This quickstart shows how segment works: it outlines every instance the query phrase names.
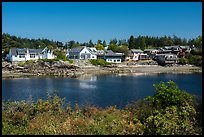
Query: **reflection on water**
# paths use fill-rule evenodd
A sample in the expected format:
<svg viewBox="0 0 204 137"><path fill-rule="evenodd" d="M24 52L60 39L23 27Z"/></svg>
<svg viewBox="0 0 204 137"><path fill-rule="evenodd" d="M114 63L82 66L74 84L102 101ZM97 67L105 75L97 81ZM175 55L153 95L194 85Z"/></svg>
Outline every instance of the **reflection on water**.
<svg viewBox="0 0 204 137"><path fill-rule="evenodd" d="M83 75L78 78L78 79L82 81L96 81L97 80L97 76L89 75Z"/></svg>
<svg viewBox="0 0 204 137"><path fill-rule="evenodd" d="M96 88L96 85L93 85L89 83L81 82L79 83L80 87L80 88L85 89L91 89Z"/></svg>
<svg viewBox="0 0 204 137"><path fill-rule="evenodd" d="M79 87L82 89L93 89L97 87L97 86L92 83L97 81L97 76L89 75L84 75L82 76L78 79L79 81Z"/></svg>

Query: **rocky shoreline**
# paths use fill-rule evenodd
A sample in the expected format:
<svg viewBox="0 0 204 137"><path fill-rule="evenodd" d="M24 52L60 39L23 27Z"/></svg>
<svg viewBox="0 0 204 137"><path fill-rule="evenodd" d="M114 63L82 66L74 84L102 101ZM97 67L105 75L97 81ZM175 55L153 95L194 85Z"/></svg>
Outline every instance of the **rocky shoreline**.
<svg viewBox="0 0 204 137"><path fill-rule="evenodd" d="M198 67L189 65L184 65L180 66L180 65L175 66L167 67L156 65L131 65L123 64L108 66L106 67L94 66L90 64L82 65L70 64L67 62L66 62L61 61L52 63L44 62L38 62L34 64L25 65L24 67L20 67L17 65L13 65L9 63L3 62L2 65L2 78L10 78L31 77L41 77L47 76L64 77L79 78L84 75L92 75L113 74L130 75L135 74L144 74L165 73L190 73L195 72L202 73L202 67Z"/></svg>

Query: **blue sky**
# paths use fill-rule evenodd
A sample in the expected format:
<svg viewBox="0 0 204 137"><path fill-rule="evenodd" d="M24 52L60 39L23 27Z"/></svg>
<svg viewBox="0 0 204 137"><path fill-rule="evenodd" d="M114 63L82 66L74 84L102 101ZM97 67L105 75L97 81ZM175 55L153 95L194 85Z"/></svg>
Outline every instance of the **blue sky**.
<svg viewBox="0 0 204 137"><path fill-rule="evenodd" d="M122 39L128 39L132 35L136 37L140 35L155 36L162 36L166 35L171 36L174 34L182 38L195 38L200 35L202 35L202 2L2 2L2 32L22 37L31 38L46 38L52 40L56 40L64 42L72 40L83 42L87 42L91 39L94 43L99 39L108 41L113 38Z"/></svg>

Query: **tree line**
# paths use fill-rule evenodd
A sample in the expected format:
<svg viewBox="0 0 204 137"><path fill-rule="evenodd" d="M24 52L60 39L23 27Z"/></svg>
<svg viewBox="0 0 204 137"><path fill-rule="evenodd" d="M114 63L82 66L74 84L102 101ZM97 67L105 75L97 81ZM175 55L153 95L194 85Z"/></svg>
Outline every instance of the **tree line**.
<svg viewBox="0 0 204 137"><path fill-rule="evenodd" d="M197 38L188 39L184 38L180 38L175 35L172 36L174 37L168 36L157 37L147 36L142 36L134 37L132 34L127 40L125 39L120 39L120 40L115 38L110 40L109 44L104 40L99 40L98 39L96 43L93 43L92 39L87 42L81 43L77 41L74 40L68 41L64 43L59 41L55 41L43 38L41 39L33 39L23 38L15 36L13 36L7 33L3 33L2 36L2 48L4 51L3 55L4 57L8 53L10 48L14 47L19 48L33 48L35 49L47 47L50 49L68 49L80 46L95 47L99 50L103 50L104 48L108 46L108 50L109 49L115 52L121 52L127 54L129 49L141 49L143 50L147 48L155 48L167 46L178 45L193 45L198 48L202 48L202 36L198 36Z"/></svg>

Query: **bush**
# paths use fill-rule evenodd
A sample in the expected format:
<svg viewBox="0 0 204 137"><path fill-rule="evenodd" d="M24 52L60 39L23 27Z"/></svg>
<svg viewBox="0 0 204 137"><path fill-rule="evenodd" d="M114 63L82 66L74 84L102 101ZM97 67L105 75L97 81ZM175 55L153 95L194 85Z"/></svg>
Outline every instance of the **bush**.
<svg viewBox="0 0 204 137"><path fill-rule="evenodd" d="M192 95L180 90L176 84L172 81L170 81L165 84L164 82L159 83L158 85L154 85L154 86L156 90L156 94L155 95L151 97L147 97L146 100L149 101L152 106L152 113L150 113L149 117L145 120L145 124L147 128L145 130L145 134L154 135L161 135L166 134L175 135L173 134L180 135L187 135L198 134L195 127L197 126L196 120L196 111L193 104L193 99Z"/></svg>
<svg viewBox="0 0 204 137"><path fill-rule="evenodd" d="M90 60L90 61L92 65L96 65L97 67L97 65L104 66L111 65L111 63L104 61L106 60L100 59L94 59Z"/></svg>
<svg viewBox="0 0 204 137"><path fill-rule="evenodd" d="M41 59L37 60L40 61L52 63L56 61L60 61L59 60L58 58L53 58L55 59Z"/></svg>
<svg viewBox="0 0 204 137"><path fill-rule="evenodd" d="M24 67L26 65L31 65L36 63L36 61L34 60L26 60L28 61L18 63L18 66Z"/></svg>
<svg viewBox="0 0 204 137"><path fill-rule="evenodd" d="M198 50L199 51L193 51L195 50L191 51L191 53L186 54L186 56L179 59L179 63L185 65L186 64L190 64L198 66L202 66L202 51Z"/></svg>
<svg viewBox="0 0 204 137"><path fill-rule="evenodd" d="M192 50L190 53L193 55L197 55L202 56L202 50Z"/></svg>
<svg viewBox="0 0 204 137"><path fill-rule="evenodd" d="M70 64L71 62L71 64L75 62L72 60L68 60Z"/></svg>
<svg viewBox="0 0 204 137"><path fill-rule="evenodd" d="M146 100L150 101L154 106L154 107L163 108L163 109L170 106L175 106L179 107L188 105L192 105L192 96L189 94L180 90L176 84L172 81L170 81L165 84L164 82L160 82L158 85L154 84L153 86L154 86L156 90L156 94L155 95L151 97L147 97Z"/></svg>
<svg viewBox="0 0 204 137"><path fill-rule="evenodd" d="M183 57L181 58L179 58L178 62L179 60L179 64L185 65L188 64L188 59L187 59Z"/></svg>

